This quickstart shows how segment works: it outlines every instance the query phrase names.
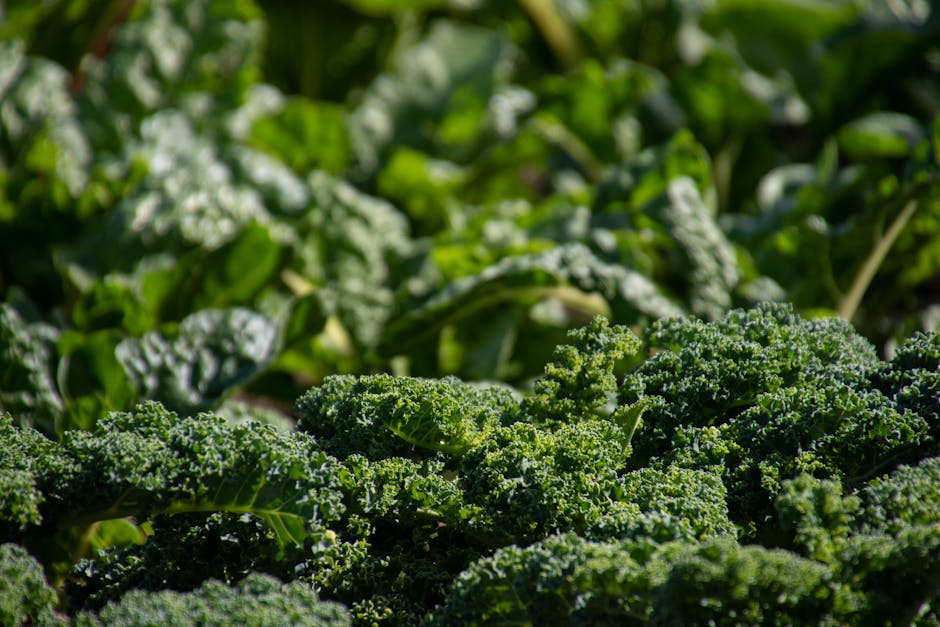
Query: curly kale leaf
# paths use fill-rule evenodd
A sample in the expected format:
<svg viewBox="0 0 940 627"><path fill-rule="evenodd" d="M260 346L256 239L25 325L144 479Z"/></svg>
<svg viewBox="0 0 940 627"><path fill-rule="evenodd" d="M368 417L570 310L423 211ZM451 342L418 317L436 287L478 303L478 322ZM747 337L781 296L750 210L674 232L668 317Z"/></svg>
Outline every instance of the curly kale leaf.
<svg viewBox="0 0 940 627"><path fill-rule="evenodd" d="M719 468L728 490L728 500L732 518L747 528L747 534L759 531L765 539L772 538L776 532L772 523L772 504L783 488L785 481L806 473L837 480L852 489L900 464L917 460L930 450L926 421L913 412L899 412L881 392L859 390L836 381L817 386L791 387L761 395L754 406L717 427L691 427L679 429L674 435L671 449L657 462L656 466L672 464L693 468Z"/></svg>
<svg viewBox="0 0 940 627"><path fill-rule="evenodd" d="M645 488L634 478L620 479L627 469L630 452L630 430L608 419L584 419L552 430L521 422L495 430L483 444L467 452L460 461L458 480L467 501L482 508L482 514L470 521L470 526L487 538L513 542L530 541L558 531L587 532L592 529L599 535L641 532L644 528L634 521L643 514L635 501L653 507L663 507L668 500L666 486L654 487L642 497ZM709 521L704 523L694 504L686 511L680 506L671 509L676 518L669 533L685 535L676 529L684 525L694 528L727 527L727 518L722 515L723 501L714 503L705 516ZM710 495L720 496L712 482Z"/></svg>
<svg viewBox="0 0 940 627"><path fill-rule="evenodd" d="M825 566L787 552L740 545L730 539L714 539L699 543L676 542L650 546L642 543L596 543L568 534L546 539L527 548L511 546L473 564L456 581L446 603L435 612L430 624L503 623L588 625L601 623L639 625L652 623L701 625L730 622L735 624L790 623L836 624L835 612L844 600L831 571Z"/></svg>
<svg viewBox="0 0 940 627"><path fill-rule="evenodd" d="M491 430L514 415L518 406L517 396L507 387L495 385L474 385L449 377L438 380L382 375L360 376L339 375L327 377L320 387L310 390L298 400L297 407L300 418L297 429L314 435L324 450L342 459L352 454L362 454L372 460L394 456L410 456L421 450L458 454L483 441Z"/></svg>
<svg viewBox="0 0 940 627"><path fill-rule="evenodd" d="M238 513L218 512L209 514L193 513L156 516L148 522L149 531L145 542L124 547L111 547L90 558L79 560L66 583L69 607L77 610L96 611L132 590L158 591L165 589L188 591L197 588L206 580L215 579L232 586L253 571L263 572L285 579L291 576L289 565L295 553L290 551L279 558L279 545L273 529L260 518Z"/></svg>
<svg viewBox="0 0 940 627"><path fill-rule="evenodd" d="M625 474L620 480L618 499L604 514L589 525L584 535L591 540L616 540L648 538L660 543L675 540L699 541L712 537L735 537L738 531L729 517L726 488L719 475L712 472L671 467L661 471L650 467Z"/></svg>
<svg viewBox="0 0 940 627"><path fill-rule="evenodd" d="M629 446L617 425L608 421L591 420L549 431L526 423L518 423L495 431L481 446L471 450L462 458L461 483L469 501L480 504L489 515L482 530L509 541L532 540L558 529L580 531L603 514L618 493L618 472L625 467Z"/></svg>
<svg viewBox="0 0 940 627"><path fill-rule="evenodd" d="M873 347L846 322L834 319L811 321L800 318L788 304L763 304L751 310L733 310L717 322L707 323L689 318L676 318L657 321L648 330L646 340L651 348L658 351L626 377L621 387L620 401L630 403L647 396L659 396L665 401L663 406L651 411L637 433L635 446L641 462L665 452L676 430L681 426L707 426L725 423L756 403L761 395L791 387L797 390L807 390L832 380L847 385L865 385L866 377L879 363Z"/></svg>
<svg viewBox="0 0 940 627"><path fill-rule="evenodd" d="M598 316L590 324L568 333L569 343L556 347L552 362L546 365L544 375L536 380L534 394L525 398L522 407L523 413L532 420L543 423L557 422L562 423L575 422L595 416L616 396L617 386L615 367L640 349L640 341L625 327L618 325L611 326L606 318Z"/></svg>
<svg viewBox="0 0 940 627"><path fill-rule="evenodd" d="M347 603L356 623L417 624L429 608L441 603L453 578L481 554L477 521L486 516L481 505L468 502L454 472L446 470L441 461L416 461L400 458L389 458L371 462L361 456L351 456L344 461L341 476L346 502L345 526L310 548L311 554L295 569L296 575L321 589L324 597Z"/></svg>
<svg viewBox="0 0 940 627"><path fill-rule="evenodd" d="M56 593L47 583L41 564L23 548L15 544L7 543L0 545L0 624L14 626L31 624L42 625L58 624L53 609L56 599Z"/></svg>
<svg viewBox="0 0 940 627"><path fill-rule="evenodd" d="M40 488L37 484L37 475L42 465L42 461L47 455L54 454L54 444L34 430L16 426L9 415L0 413L0 499L0 536L6 536L15 529L23 530L27 525L38 525L42 519L40 508L44 498Z"/></svg>
<svg viewBox="0 0 940 627"><path fill-rule="evenodd" d="M864 507L856 519L857 527L866 532L878 532L888 534L896 534L907 528L918 525L940 524L940 492L937 488L940 483L940 457L929 457L912 466L900 466L893 473L874 479L858 493Z"/></svg>
<svg viewBox="0 0 940 627"><path fill-rule="evenodd" d="M917 333L898 348L891 360L875 373L871 377L875 386L887 395L902 409L906 409L916 412L929 422L932 437L940 441L940 332L936 331L931 333Z"/></svg>
<svg viewBox="0 0 940 627"><path fill-rule="evenodd" d="M479 557L479 553L456 545L443 538L429 551L420 546L429 539L435 545L435 538L423 536L412 546L407 546L409 540L402 538L404 545L395 545L392 550L378 550L366 541L346 542L316 546L311 557L302 564L300 579L309 583L321 591L321 597L341 602L348 606L354 624L365 624L419 625L430 609L440 604L457 575L473 560Z"/></svg>
<svg viewBox="0 0 940 627"><path fill-rule="evenodd" d="M838 477L848 486L853 487L901 463L920 457L927 439L928 426L923 418L912 412L901 413L878 391L860 391L849 386L835 383L817 387L792 387L762 396L755 405L728 423L727 434L748 455L731 473L736 476L760 476L756 484L775 493L781 480L805 472Z"/></svg>
<svg viewBox="0 0 940 627"><path fill-rule="evenodd" d="M731 540L719 539L695 545L661 547L662 561L653 567L666 574L653 593L652 622L664 624L791 624L810 623L824 625L841 624L838 614L848 602L849 596L842 588L831 570L824 565L786 551L769 549L759 546L742 546Z"/></svg>
<svg viewBox="0 0 940 627"><path fill-rule="evenodd" d="M350 618L345 608L337 604L320 600L316 592L306 584L295 582L284 584L269 575L251 574L232 588L212 579L191 593L170 590L154 592L135 590L124 595L119 602L109 604L97 614L83 613L77 615L74 624L78 627L92 627L117 624L144 627L156 624L171 624L183 626L224 626L236 621L243 624L262 625L294 625L310 627L338 627L350 625Z"/></svg>
<svg viewBox="0 0 940 627"><path fill-rule="evenodd" d="M225 512L254 515L270 524L281 546L295 545L324 532L325 526L339 519L343 511L335 460L322 453L306 435L280 433L273 427L252 422L231 426L221 417L205 414L183 419L154 402L141 404L134 412L116 413L99 422L94 432L67 431L53 456L39 463L36 482L45 498L40 510L45 523L59 528L132 515L144 518L154 515L193 512Z"/></svg>
<svg viewBox="0 0 940 627"><path fill-rule="evenodd" d="M775 503L776 511L783 537L787 537L787 543L797 548L807 557L825 563L834 563L838 556L838 552L853 529L856 514L860 506L860 501L856 496L844 496L841 482L837 479L820 479L804 473L794 478L785 481Z"/></svg>
<svg viewBox="0 0 940 627"><path fill-rule="evenodd" d="M850 537L840 555L842 580L863 595L857 611L849 616L847 622L858 624L876 624L889 625L916 624L915 619L925 614L923 624L936 624L940 585L940 525L935 521L930 524L914 524L901 528L897 533L879 534L861 534Z"/></svg>

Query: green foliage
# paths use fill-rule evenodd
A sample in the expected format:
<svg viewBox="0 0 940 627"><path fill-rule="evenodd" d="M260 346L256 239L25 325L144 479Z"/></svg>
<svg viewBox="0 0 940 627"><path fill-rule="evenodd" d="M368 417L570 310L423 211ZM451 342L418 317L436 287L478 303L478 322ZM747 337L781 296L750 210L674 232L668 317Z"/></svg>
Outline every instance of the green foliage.
<svg viewBox="0 0 940 627"><path fill-rule="evenodd" d="M193 412L208 409L229 389L244 381L263 367L275 352L276 330L266 318L248 310L234 309L229 311L205 310L187 317L170 337L157 332L151 332L141 338L125 339L115 349L115 354L140 397L160 401L170 409L183 412Z"/></svg>
<svg viewBox="0 0 940 627"><path fill-rule="evenodd" d="M869 384L869 378L883 367L867 342L844 323L834 320L805 321L783 305L766 305L747 312L734 311L712 325L685 319L658 322L649 331L651 345L664 348L625 377L620 398L628 402L658 396L665 404L652 407L636 433L634 463L653 461L656 466L672 464L701 469L718 468L726 483L732 516L748 533L775 534L773 525L754 530L746 522L771 516L774 503L786 481L806 472L819 478L838 479L852 490L875 476L928 454L936 445L926 416L907 410Z"/></svg>
<svg viewBox="0 0 940 627"><path fill-rule="evenodd" d="M681 311L652 284L638 274L624 267L605 264L580 244L557 247L547 252L506 258L475 275L461 277L441 290L423 295L421 304L408 306L409 311L397 317L387 330L385 342L388 351L399 350L428 332L439 328L446 323L458 321L473 313L474 309L515 302L537 301L543 298L554 298L573 309L579 309L592 317L598 306L590 295L597 293L626 319L634 320L676 315Z"/></svg>
<svg viewBox="0 0 940 627"><path fill-rule="evenodd" d="M302 542L310 533L322 532L321 526L337 518L342 512L331 460L304 438L279 434L273 428L251 422L231 428L223 419L205 414L184 420L155 403L146 403L133 412L111 414L93 433L71 432L62 440L60 454L40 476L50 503L58 507L60 523L71 524L118 517L131 512L147 513L199 511L223 511L254 514L269 522L281 544ZM98 486L92 495L85 490L89 483Z"/></svg>
<svg viewBox="0 0 940 627"><path fill-rule="evenodd" d="M115 547L99 555L78 560L66 588L70 608L97 612L108 603L117 601L130 591L193 590L210 578L231 586L253 572L265 572L284 579L290 574L280 567L278 542L273 529L260 518L237 513L217 512L211 514L195 513L156 516L149 521L145 542Z"/></svg>
<svg viewBox="0 0 940 627"><path fill-rule="evenodd" d="M0 621L5 625L24 625L29 624L46 625L59 624L54 615L53 607L56 600L56 593L47 583L40 564L23 548L15 544L5 543L0 546Z"/></svg>
<svg viewBox="0 0 940 627"><path fill-rule="evenodd" d="M640 342L626 327L618 326L610 327L606 318L598 316L587 326L569 333L569 343L558 347L553 355L553 361L546 366L544 375L536 381L533 395L523 402L523 411L535 421L568 423L576 422L602 410L609 400L616 395L617 386L615 366L639 350Z"/></svg>
<svg viewBox="0 0 940 627"><path fill-rule="evenodd" d="M352 111L349 128L358 169L365 175L371 175L384 162L390 147L400 145L423 146L429 144L441 144L453 149L478 140L479 118L493 90L499 66L509 48L501 34L495 31L439 19L432 24L426 36L392 60L392 71L379 76L364 93L358 106ZM428 133L423 127L423 119L444 118L433 133Z"/></svg>
<svg viewBox="0 0 940 627"><path fill-rule="evenodd" d="M24 425L34 426L48 434L60 433L67 428L91 428L102 412L131 406L137 399L160 400L172 409L191 412L217 407L228 391L250 379L272 359L277 348L278 330L266 317L246 309L204 310L188 316L178 325L169 325L136 338L109 331L84 334L73 332L58 333L55 328L41 322L28 323L11 305L0 304L0 369L4 390L0 395L0 408L13 412Z"/></svg>
<svg viewBox="0 0 940 627"><path fill-rule="evenodd" d="M642 330L657 318L693 313L705 320L719 320L727 309L768 300L793 302L797 311L838 311L878 345L923 327L938 263L935 101L931 44L938 21L917 8L889 16L870 3L812 7L777 1L768 8L776 29L749 3L561 3L341 2L333 0L290 11L283 3L160 0L128 7L56 0L38 7L16 0L4 12L0 92L0 297L62 340L51 368L58 391L38 379L20 393L47 401L15 413L57 437L64 428L90 428L104 411L131 409L140 398L113 353L123 339L164 332L203 310L248 309L271 318L283 339L254 378L231 380L234 389L288 404L308 386L331 374L389 372L432 378L448 375L526 385L569 331L601 313ZM184 408L216 409L216 395ZM146 385L142 396L176 403Z"/></svg>
<svg viewBox="0 0 940 627"><path fill-rule="evenodd" d="M549 430L521 422L499 430L491 435L483 445L465 455L461 483L471 499L482 504L489 518L483 530L506 539L530 540L554 531L571 529L581 533L620 501L629 502L619 485L618 474L624 470L629 453L629 438L617 424L603 420L583 420L578 423Z"/></svg>
<svg viewBox="0 0 940 627"><path fill-rule="evenodd" d="M54 381L54 348L57 335L55 328L41 322L28 323L13 306L3 303L0 307L0 391L0 410L15 413L20 423L53 431L65 408Z"/></svg>
<svg viewBox="0 0 940 627"><path fill-rule="evenodd" d="M0 531L40 560L77 620L117 620L117 612L199 611L209 588L224 596L233 585L241 604L260 572L288 581L289 590L343 603L354 623L602 622L731 623L804 622L838 624L911 620L936 595L937 449L925 417L879 391L892 372L917 382L918 365L928 381L936 351L926 335L900 348L893 362L881 362L848 325L831 320L805 321L786 306L766 305L707 324L692 318L662 320L646 335L660 350L644 357L639 340L626 328L599 317L571 334L527 393L503 385L388 375L333 375L298 400L299 431L211 414L182 417L153 401L98 421L93 431L69 430L56 443L6 417L0 459ZM739 385L750 393L743 408L708 384L708 369L719 385ZM655 455L637 447L657 442L649 433L671 434ZM677 386L675 363L702 374ZM898 578L913 584L896 591Z"/></svg>
<svg viewBox="0 0 940 627"><path fill-rule="evenodd" d="M517 410L518 400L510 388L496 385L473 385L450 377L439 380L372 375L359 377L345 376L329 376L320 387L311 390L298 401L297 408L301 415L297 429L314 435L322 448L341 459L353 454L362 454L371 459L414 455L415 449L438 450L458 454L485 441L492 430Z"/></svg>
<svg viewBox="0 0 940 627"><path fill-rule="evenodd" d="M937 557L940 550L940 528L935 521L931 524L906 526L896 534L857 535L847 541L841 557L843 568L843 579L860 592L864 600L858 613L850 616L858 622L889 624L910 623L920 617L936 621L937 586L940 581L940 571L937 567Z"/></svg>
<svg viewBox="0 0 940 627"><path fill-rule="evenodd" d="M940 396L940 333L934 332L929 334L918 333L900 346L891 360L882 368L872 375L872 379L878 389L887 395L902 409L907 409L922 415L928 423L933 438L940 437L940 404L937 400Z"/></svg>
<svg viewBox="0 0 940 627"><path fill-rule="evenodd" d="M891 474L880 477L870 482L860 493L864 508L856 519L856 524L865 530L893 534L898 533L910 526L936 524L940 519L940 499L935 488L940 472L940 457L930 457L913 466L901 466Z"/></svg>
<svg viewBox="0 0 940 627"><path fill-rule="evenodd" d="M427 621L938 624L935 485L940 423L936 289L940 265L940 96L936 58L940 13L928 2L663 1L326 0L299 4L277 0L7 1L0 22L0 540L24 547L42 566L62 620L120 622L117 611L210 622L310 604L328 621L404 625ZM256 622L294 622L268 613Z"/></svg>
<svg viewBox="0 0 940 627"><path fill-rule="evenodd" d="M807 556L820 562L829 563L836 559L836 552L851 531L850 523L856 522L853 516L861 504L856 496L843 497L842 484L837 480L821 480L804 473L793 479L785 481L775 504L780 525Z"/></svg>
<svg viewBox="0 0 940 627"><path fill-rule="evenodd" d="M116 624L142 626L169 622L179 625L228 625L234 620L247 625L268 625L341 626L351 624L347 612L337 604L320 601L314 590L300 583L283 584L270 576L252 574L231 588L211 579L192 592L184 593L167 590L156 592L132 591L123 596L119 602L108 605L97 614L79 614L74 624L89 626Z"/></svg>
<svg viewBox="0 0 940 627"><path fill-rule="evenodd" d="M748 311L733 310L721 320L708 324L686 318L665 319L653 324L647 334L647 343L659 351L627 376L621 389L621 400L628 402L648 396L659 396L666 401L637 432L637 446L646 457L663 454L678 426L702 426L721 425L766 398L768 403L774 393L818 387L829 388L835 380L847 386L863 381L866 374L878 364L874 349L846 323L833 319L813 321L800 318L789 305L765 304Z"/></svg>
<svg viewBox="0 0 940 627"><path fill-rule="evenodd" d="M741 546L732 540L723 539L694 544L682 542L666 543L653 548L632 542L594 543L572 535L560 535L526 548L511 547L498 551L493 557L478 561L458 579L447 603L435 613L432 624L530 623L535 624L643 624L654 623L704 625L716 623L747 624L808 621L817 624L837 624L834 614L843 601L827 567L783 551Z"/></svg>

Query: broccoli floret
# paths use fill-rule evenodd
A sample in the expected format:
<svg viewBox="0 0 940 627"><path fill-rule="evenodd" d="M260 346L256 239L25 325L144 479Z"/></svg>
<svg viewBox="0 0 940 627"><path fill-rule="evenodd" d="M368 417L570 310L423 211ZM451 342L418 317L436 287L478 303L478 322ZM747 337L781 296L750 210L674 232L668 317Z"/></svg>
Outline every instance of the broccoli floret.
<svg viewBox="0 0 940 627"><path fill-rule="evenodd" d="M61 624L56 618L53 608L56 601L56 593L47 583L42 567L24 548L15 544L9 543L0 545L0 624L14 627L27 624L44 625Z"/></svg>
<svg viewBox="0 0 940 627"><path fill-rule="evenodd" d="M151 592L136 590L126 593L118 603L109 604L97 614L83 613L77 615L73 624L77 627L91 627L114 625L149 627L153 625L202 626L226 626L234 623L259 627L285 625L318 627L351 625L346 609L337 604L320 600L314 589L300 582L284 584L270 576L253 573L232 588L212 579L192 592L178 592L170 590Z"/></svg>

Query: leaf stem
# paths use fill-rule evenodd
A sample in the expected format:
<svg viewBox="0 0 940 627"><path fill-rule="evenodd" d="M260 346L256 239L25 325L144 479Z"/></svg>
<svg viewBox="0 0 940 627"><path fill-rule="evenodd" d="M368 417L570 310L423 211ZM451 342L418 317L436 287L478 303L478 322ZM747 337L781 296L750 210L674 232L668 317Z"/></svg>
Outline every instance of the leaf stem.
<svg viewBox="0 0 940 627"><path fill-rule="evenodd" d="M530 17L558 61L563 70L569 70L576 66L582 57L582 51L576 35L559 13L552 0L519 0L521 6Z"/></svg>
<svg viewBox="0 0 940 627"><path fill-rule="evenodd" d="M845 320L851 321L854 317L865 293L892 246L916 210L917 200L912 198L905 205L865 260L855 277L849 290L838 307L838 315Z"/></svg>
<svg viewBox="0 0 940 627"><path fill-rule="evenodd" d="M603 167L594 156L588 146L579 138L562 124L542 118L536 117L531 120L530 128L543 139L567 152L570 157L579 165L590 183L596 183L600 180L603 173Z"/></svg>

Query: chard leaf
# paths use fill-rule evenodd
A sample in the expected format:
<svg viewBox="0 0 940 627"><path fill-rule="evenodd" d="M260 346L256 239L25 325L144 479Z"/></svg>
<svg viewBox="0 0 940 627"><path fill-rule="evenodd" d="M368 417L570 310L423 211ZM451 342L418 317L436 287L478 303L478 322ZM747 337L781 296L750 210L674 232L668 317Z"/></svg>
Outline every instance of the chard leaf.
<svg viewBox="0 0 940 627"><path fill-rule="evenodd" d="M426 297L423 302L408 309L387 326L382 345L387 351L393 351L422 336L438 329L445 324L467 317L483 309L503 302L545 297L562 288L573 287L584 294L599 293L609 304L619 319L630 320L647 316L653 318L681 315L681 309L667 297L646 277L625 267L606 263L598 259L589 249L579 243L559 246L544 253L507 257L475 275L462 277Z"/></svg>
<svg viewBox="0 0 940 627"><path fill-rule="evenodd" d="M14 414L20 424L37 427L48 433L53 433L64 414L64 404L56 385L54 375L56 355L55 344L58 333L52 326L40 322L28 323L10 304L0 303L0 412L6 411Z"/></svg>
<svg viewBox="0 0 940 627"><path fill-rule="evenodd" d="M394 281L393 270L411 248L408 223L403 215L388 202L361 192L346 182L316 170L308 178L315 206L308 214L300 228L306 235L298 252L303 268L304 277L317 287L324 287L323 301L329 313L335 313L358 347L369 350L375 346L391 308L392 294L389 284Z"/></svg>
<svg viewBox="0 0 940 627"><path fill-rule="evenodd" d="M373 174L387 157L387 153L391 147L405 145L420 148L434 139L423 131L423 121L442 117L455 101L454 96L459 90L462 97L482 101L488 100L501 62L508 49L501 35L494 31L448 21L440 20L433 24L426 38L406 50L396 59L393 71L379 76L369 87L360 104L353 112L350 119L350 133L358 167L367 175Z"/></svg>
<svg viewBox="0 0 940 627"><path fill-rule="evenodd" d="M68 91L68 73L64 68L48 60L27 56L23 42L15 40L0 41L0 185L0 222L7 222L15 215L22 220L28 218L27 208L34 202L45 202L57 198L74 198L80 195L88 181L92 154L84 132L76 117L77 109ZM16 202L6 207L5 197Z"/></svg>
<svg viewBox="0 0 940 627"><path fill-rule="evenodd" d="M915 146L927 136L924 130L917 120L910 116L892 112L878 112L853 121L844 126L838 133L839 146L853 159L896 158L910 156Z"/></svg>
<svg viewBox="0 0 940 627"><path fill-rule="evenodd" d="M184 107L201 119L210 119L205 107L238 105L248 87L257 78L263 28L259 11L252 2L230 2L222 0L156 0L151 2L136 4L128 22L119 29L106 59L90 58L84 64L82 100L83 123L96 145L118 151L126 135L135 132L138 124L158 110ZM210 94L216 98L199 97Z"/></svg>
<svg viewBox="0 0 940 627"><path fill-rule="evenodd" d="M178 111L166 110L146 119L140 126L140 140L129 141L122 166L143 174L108 215L100 228L87 230L68 251L66 257L94 276L106 269L129 271L145 256L159 252L181 254L196 247L212 251L235 239L242 230L252 223L270 224L270 215L258 190L238 182L231 168L222 161L217 145L209 137L198 134L189 118Z"/></svg>
<svg viewBox="0 0 940 627"><path fill-rule="evenodd" d="M651 212L658 216L674 238L677 250L689 266L688 279L690 286L690 307L693 312L707 319L718 319L732 306L731 294L738 281L740 275L735 249L718 226L691 179L687 177L679 177L669 182L667 189L668 201L651 207Z"/></svg>
<svg viewBox="0 0 940 627"><path fill-rule="evenodd" d="M308 101L297 97L291 100L279 111L256 121L251 130L251 140L254 145L276 156L299 174L305 174L314 169L320 169L335 175L346 169L351 159L351 146L343 109L333 104Z"/></svg>
<svg viewBox="0 0 940 627"><path fill-rule="evenodd" d="M228 390L243 383L261 370L272 358L276 349L276 327L264 317L247 309L237 308L229 310L205 310L191 315L182 321L177 329L151 332L140 338L129 338L118 344L115 352L137 392L139 398L161 401L173 410L188 412L204 410L216 405Z"/></svg>

